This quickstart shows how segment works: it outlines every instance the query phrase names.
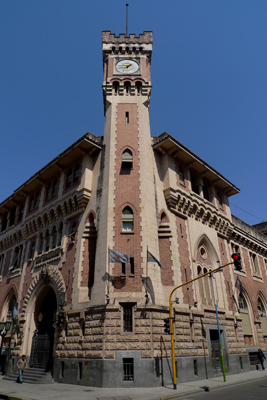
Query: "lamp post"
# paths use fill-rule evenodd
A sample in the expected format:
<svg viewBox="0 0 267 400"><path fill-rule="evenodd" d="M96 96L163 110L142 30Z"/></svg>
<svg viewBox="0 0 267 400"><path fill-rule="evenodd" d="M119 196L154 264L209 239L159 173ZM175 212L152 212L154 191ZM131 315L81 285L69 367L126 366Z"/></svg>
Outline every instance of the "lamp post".
<svg viewBox="0 0 267 400"><path fill-rule="evenodd" d="M12 322L13 321L5 321L7 322L1 321L0 324L0 334L1 338L0 353L0 359L2 354L2 349L4 338L9 330L11 326Z"/></svg>

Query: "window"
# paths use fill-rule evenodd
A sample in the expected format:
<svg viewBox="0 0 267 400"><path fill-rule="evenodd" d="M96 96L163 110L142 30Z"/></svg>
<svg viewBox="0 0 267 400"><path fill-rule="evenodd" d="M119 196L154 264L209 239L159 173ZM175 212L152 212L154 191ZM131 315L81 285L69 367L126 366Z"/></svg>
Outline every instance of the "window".
<svg viewBox="0 0 267 400"><path fill-rule="evenodd" d="M15 207L14 206L10 212L10 217L9 226L10 226L14 225L15 221L16 211L17 208Z"/></svg>
<svg viewBox="0 0 267 400"><path fill-rule="evenodd" d="M128 94L130 93L130 87L131 89L130 82L129 83L128 81L124 83L125 93Z"/></svg>
<svg viewBox="0 0 267 400"><path fill-rule="evenodd" d="M73 183L77 183L79 180L80 169L80 165L78 164L76 164L74 169L73 182Z"/></svg>
<svg viewBox="0 0 267 400"><path fill-rule="evenodd" d="M34 205L34 209L37 208L39 200L40 194L38 191L35 196Z"/></svg>
<svg viewBox="0 0 267 400"><path fill-rule="evenodd" d="M222 195L219 191L217 194L218 201L219 203L219 207L222 208L223 206L223 200Z"/></svg>
<svg viewBox="0 0 267 400"><path fill-rule="evenodd" d="M50 235L49 231L46 232L45 241L45 252L49 251L50 247Z"/></svg>
<svg viewBox="0 0 267 400"><path fill-rule="evenodd" d="M179 180L180 184L184 185L185 184L184 171L182 167L180 166L179 165L178 172L179 176Z"/></svg>
<svg viewBox="0 0 267 400"><path fill-rule="evenodd" d="M71 168L68 170L66 180L65 188L67 189L71 187L74 184L78 182L79 182L80 176L80 165L78 162L75 166L74 170Z"/></svg>
<svg viewBox="0 0 267 400"><path fill-rule="evenodd" d="M114 94L118 94L119 90L119 82L116 81L114 82L113 83Z"/></svg>
<svg viewBox="0 0 267 400"><path fill-rule="evenodd" d="M126 381L133 381L134 379L134 359L132 358L123 358L123 380Z"/></svg>
<svg viewBox="0 0 267 400"><path fill-rule="evenodd" d="M19 223L22 219L23 215L24 205L21 205L19 211L18 217L18 221Z"/></svg>
<svg viewBox="0 0 267 400"><path fill-rule="evenodd" d="M52 191L52 184L53 183L49 182L47 187L46 196L45 200L47 201L51 199Z"/></svg>
<svg viewBox="0 0 267 400"><path fill-rule="evenodd" d="M18 246L17 246L14 251L12 261L10 266L10 270L14 270L19 268L20 267L22 252L22 245Z"/></svg>
<svg viewBox="0 0 267 400"><path fill-rule="evenodd" d="M0 255L0 277L3 273L4 263L4 254Z"/></svg>
<svg viewBox="0 0 267 400"><path fill-rule="evenodd" d="M31 212L33 210L34 204L34 195L32 195L30 199L29 207L28 212Z"/></svg>
<svg viewBox="0 0 267 400"><path fill-rule="evenodd" d="M191 177L191 185L192 191L199 195L200 194L199 192L199 188L197 184L197 179L194 173L192 172L190 173Z"/></svg>
<svg viewBox="0 0 267 400"><path fill-rule="evenodd" d="M67 174L66 183L66 189L70 187L72 183L72 169L69 169Z"/></svg>
<svg viewBox="0 0 267 400"><path fill-rule="evenodd" d="M264 336L267 336L267 320L266 315L265 308L261 299L259 297L258 300L258 307L259 315L261 323L261 327L262 333Z"/></svg>
<svg viewBox="0 0 267 400"><path fill-rule="evenodd" d="M35 247L35 242L36 241L32 242L29 253L29 259L33 259L34 255Z"/></svg>
<svg viewBox="0 0 267 400"><path fill-rule="evenodd" d="M242 318L242 326L244 334L244 335L248 335L251 336L252 334L252 332L250 320L248 309L246 301L243 295L241 293L238 298L239 312Z"/></svg>
<svg viewBox="0 0 267 400"><path fill-rule="evenodd" d="M125 169L131 169L133 165L133 159L132 152L128 149L127 149L123 152L122 157L122 168Z"/></svg>
<svg viewBox="0 0 267 400"><path fill-rule="evenodd" d="M137 94L141 94L142 90L142 83L140 82L136 82L136 84Z"/></svg>
<svg viewBox="0 0 267 400"><path fill-rule="evenodd" d="M44 243L43 234L41 233L39 240L38 254L41 254L43 251L43 247Z"/></svg>
<svg viewBox="0 0 267 400"><path fill-rule="evenodd" d="M260 276L260 271L258 261L256 254L250 253L250 259L253 272L255 274L258 276Z"/></svg>
<svg viewBox="0 0 267 400"><path fill-rule="evenodd" d="M71 230L70 236L71 240L72 241L76 240L75 239L75 235L77 230L77 226L75 221L72 225Z"/></svg>
<svg viewBox="0 0 267 400"><path fill-rule="evenodd" d="M132 305L127 305L123 306L123 331L126 332L132 332L133 330L133 309Z"/></svg>
<svg viewBox="0 0 267 400"><path fill-rule="evenodd" d="M57 240L57 246L61 246L62 237L63 229L63 224L61 223L58 231Z"/></svg>
<svg viewBox="0 0 267 400"><path fill-rule="evenodd" d="M39 200L39 190L35 195L33 194L30 199L28 211L29 212L33 211L36 207L37 208Z"/></svg>
<svg viewBox="0 0 267 400"><path fill-rule="evenodd" d="M135 271L134 268L134 257L130 257L130 274L132 274L133 275Z"/></svg>
<svg viewBox="0 0 267 400"><path fill-rule="evenodd" d="M122 231L125 232L133 232L133 213L130 207L126 206L128 207L125 207L122 213Z"/></svg>
<svg viewBox="0 0 267 400"><path fill-rule="evenodd" d="M52 248L55 248L57 245L57 232L55 227L53 227L52 236Z"/></svg>
<svg viewBox="0 0 267 400"><path fill-rule="evenodd" d="M56 178L53 183L52 190L52 198L54 198L56 196L58 187L58 178Z"/></svg>
<svg viewBox="0 0 267 400"><path fill-rule="evenodd" d="M126 274L126 263L121 263L121 274L124 275Z"/></svg>
<svg viewBox="0 0 267 400"><path fill-rule="evenodd" d="M8 217L7 213L3 215L2 218L2 225L1 232L3 232L7 227Z"/></svg>
<svg viewBox="0 0 267 400"><path fill-rule="evenodd" d="M202 191L203 191L203 195L204 199L208 200L209 201L210 201L209 194L209 190L208 186L206 182L203 182Z"/></svg>
<svg viewBox="0 0 267 400"><path fill-rule="evenodd" d="M125 115L125 123L128 124L129 124L129 112L126 112Z"/></svg>

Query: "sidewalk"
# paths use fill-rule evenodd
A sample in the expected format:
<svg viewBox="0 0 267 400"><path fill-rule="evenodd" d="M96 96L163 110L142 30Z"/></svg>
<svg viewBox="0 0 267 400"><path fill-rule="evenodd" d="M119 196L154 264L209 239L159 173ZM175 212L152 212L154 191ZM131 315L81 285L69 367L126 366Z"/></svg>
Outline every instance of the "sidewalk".
<svg viewBox="0 0 267 400"><path fill-rule="evenodd" d="M173 400L184 394L195 392L204 391L203 387L209 387L210 392L215 388L222 387L258 379L267 378L267 370L263 371L253 371L240 374L230 375L226 375L226 382L223 381L223 377L219 377L215 378L181 384L177 384L177 390L173 390L172 387L135 388L128 389L122 388L101 388L54 383L52 384L30 384L24 383L21 385L11 381L4 380L0 376L0 399L6 399L5 395L8 395L8 400L46 400L48 399L55 400L109 400Z"/></svg>

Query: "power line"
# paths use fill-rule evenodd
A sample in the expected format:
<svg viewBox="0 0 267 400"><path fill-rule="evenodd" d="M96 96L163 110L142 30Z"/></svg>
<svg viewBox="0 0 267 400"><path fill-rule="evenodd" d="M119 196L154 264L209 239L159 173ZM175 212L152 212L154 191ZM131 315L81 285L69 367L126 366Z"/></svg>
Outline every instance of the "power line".
<svg viewBox="0 0 267 400"><path fill-rule="evenodd" d="M249 212L237 206L232 203L230 203L230 205L235 207L244 212L260 220L261 221L263 221L263 219L258 217L253 214L252 214Z"/></svg>

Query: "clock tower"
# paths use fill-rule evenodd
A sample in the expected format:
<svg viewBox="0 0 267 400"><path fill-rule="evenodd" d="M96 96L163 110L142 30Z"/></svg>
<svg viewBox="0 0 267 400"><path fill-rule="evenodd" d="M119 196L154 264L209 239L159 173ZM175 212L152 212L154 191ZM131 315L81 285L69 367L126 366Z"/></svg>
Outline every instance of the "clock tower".
<svg viewBox="0 0 267 400"><path fill-rule="evenodd" d="M145 301L144 277L148 274L146 261L147 253L147 246L156 256L159 254L157 236L158 227L156 210L155 165L149 121L149 108L151 89L151 77L150 73L152 50L152 32L146 31L138 36L121 34L117 37L109 31L103 31L102 36L103 66L104 77L103 82L104 110L105 114L104 147L104 155L102 155L103 176L102 187L99 196L100 239L102 251L108 248L130 256L130 264L108 264L108 253L102 254L103 265L107 266L109 276L112 276L112 282L107 283L107 291L111 302L118 301L122 298L141 303ZM160 281L160 272L155 279Z"/></svg>

